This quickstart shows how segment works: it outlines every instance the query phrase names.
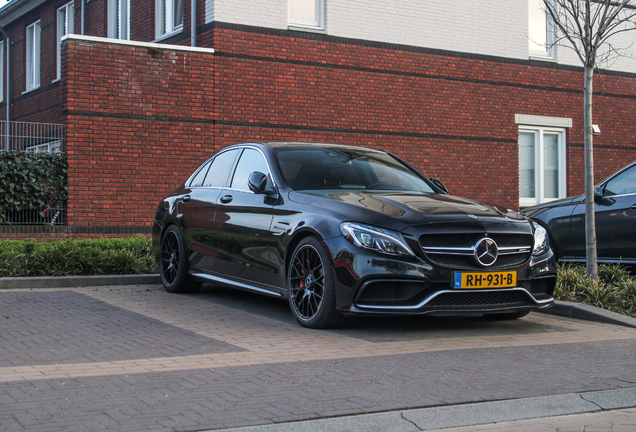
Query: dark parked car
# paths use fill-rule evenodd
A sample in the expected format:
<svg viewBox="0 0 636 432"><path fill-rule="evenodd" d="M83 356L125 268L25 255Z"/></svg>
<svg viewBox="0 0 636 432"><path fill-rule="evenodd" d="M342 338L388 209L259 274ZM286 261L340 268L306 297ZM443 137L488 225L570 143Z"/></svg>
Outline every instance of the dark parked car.
<svg viewBox="0 0 636 432"><path fill-rule="evenodd" d="M597 245L598 263L620 263L636 268L636 161L615 173L598 185L595 190L595 210ZM536 221L547 229L552 247L560 262L585 262L586 256L585 221L585 195L579 195L524 209L522 213Z"/></svg>
<svg viewBox="0 0 636 432"><path fill-rule="evenodd" d="M441 181L428 179L403 161L386 152L350 146L298 143L248 143L227 147L201 165L178 189L160 203L153 227L153 244L164 287L170 292L183 292L197 289L203 281L288 299L293 314L301 325L318 329L337 325L347 314L484 314L504 320L525 316L530 310L552 306L556 277L555 262L547 241L545 230L512 211L449 195Z"/></svg>

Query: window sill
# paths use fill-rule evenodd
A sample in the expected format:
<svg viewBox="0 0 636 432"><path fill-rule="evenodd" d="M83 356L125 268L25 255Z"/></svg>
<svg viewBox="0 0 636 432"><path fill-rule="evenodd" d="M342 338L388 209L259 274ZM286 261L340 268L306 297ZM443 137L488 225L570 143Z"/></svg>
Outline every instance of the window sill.
<svg viewBox="0 0 636 432"><path fill-rule="evenodd" d="M169 33L167 33L155 39L152 43L157 43L164 40L169 39L169 38L182 33L183 31L183 27L181 27Z"/></svg>
<svg viewBox="0 0 636 432"><path fill-rule="evenodd" d="M28 89L21 93L23 95L31 92L36 90L40 88L39 84L38 86Z"/></svg>
<svg viewBox="0 0 636 432"><path fill-rule="evenodd" d="M297 31L307 32L314 33L325 34L327 33L325 29L323 28L315 27L303 26L298 24L292 25L294 24L289 24L288 26L288 30Z"/></svg>
<svg viewBox="0 0 636 432"><path fill-rule="evenodd" d="M537 55L530 55L529 58L529 60L546 62L553 63L557 63L557 60L553 57Z"/></svg>
<svg viewBox="0 0 636 432"><path fill-rule="evenodd" d="M56 83L60 81L61 79L62 78L58 78L54 80L53 79L52 83Z"/></svg>

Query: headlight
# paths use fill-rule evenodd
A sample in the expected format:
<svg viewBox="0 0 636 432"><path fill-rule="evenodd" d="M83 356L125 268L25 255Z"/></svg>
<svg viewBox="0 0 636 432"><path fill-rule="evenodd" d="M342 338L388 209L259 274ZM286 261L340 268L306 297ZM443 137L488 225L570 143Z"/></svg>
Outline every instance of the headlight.
<svg viewBox="0 0 636 432"><path fill-rule="evenodd" d="M340 225L340 230L343 236L350 242L356 246L367 249L386 254L400 256L415 256L400 233L395 232L385 229L367 225L345 222Z"/></svg>
<svg viewBox="0 0 636 432"><path fill-rule="evenodd" d="M535 229L534 234L534 244L533 255L535 256L540 255L544 253L548 250L549 246L548 237L547 231L540 225L534 222L532 222Z"/></svg>

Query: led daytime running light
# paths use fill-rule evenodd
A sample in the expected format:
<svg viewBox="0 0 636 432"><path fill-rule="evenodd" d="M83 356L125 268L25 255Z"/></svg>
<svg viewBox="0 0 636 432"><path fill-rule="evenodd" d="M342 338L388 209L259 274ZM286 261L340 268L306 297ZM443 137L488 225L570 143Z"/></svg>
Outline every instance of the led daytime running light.
<svg viewBox="0 0 636 432"><path fill-rule="evenodd" d="M342 223L340 226L341 233L351 243L358 247L390 255L401 256L415 256L400 233L368 225L349 223Z"/></svg>

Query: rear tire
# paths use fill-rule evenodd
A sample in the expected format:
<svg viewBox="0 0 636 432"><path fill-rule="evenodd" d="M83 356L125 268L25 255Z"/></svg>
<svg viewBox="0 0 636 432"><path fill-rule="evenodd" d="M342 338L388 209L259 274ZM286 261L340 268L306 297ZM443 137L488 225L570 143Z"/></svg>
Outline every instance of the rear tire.
<svg viewBox="0 0 636 432"><path fill-rule="evenodd" d="M165 289L171 293L184 293L198 291L201 287L201 283L193 280L188 273L189 269L189 265L185 251L184 241L179 229L175 225L171 225L164 233L161 240L160 262L159 263L161 279Z"/></svg>
<svg viewBox="0 0 636 432"><path fill-rule="evenodd" d="M343 318L335 307L335 292L334 273L331 263L324 247L316 237L307 237L297 245L292 255L287 272L288 299L291 311L301 326L316 329L332 328L340 324Z"/></svg>

